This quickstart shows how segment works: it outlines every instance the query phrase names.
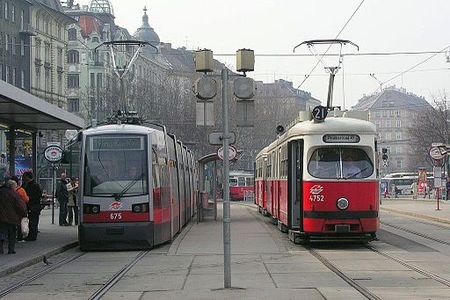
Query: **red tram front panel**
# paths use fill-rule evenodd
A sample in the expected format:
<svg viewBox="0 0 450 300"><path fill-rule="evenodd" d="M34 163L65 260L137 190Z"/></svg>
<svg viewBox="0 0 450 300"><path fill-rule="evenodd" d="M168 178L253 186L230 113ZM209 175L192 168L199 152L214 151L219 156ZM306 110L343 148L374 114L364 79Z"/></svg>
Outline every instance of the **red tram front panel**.
<svg viewBox="0 0 450 300"><path fill-rule="evenodd" d="M374 181L336 182L311 181L303 183L303 231L306 233L342 233L346 232L351 233L376 232L379 227L378 213L379 207L378 182ZM347 203L347 208L344 207Z"/></svg>

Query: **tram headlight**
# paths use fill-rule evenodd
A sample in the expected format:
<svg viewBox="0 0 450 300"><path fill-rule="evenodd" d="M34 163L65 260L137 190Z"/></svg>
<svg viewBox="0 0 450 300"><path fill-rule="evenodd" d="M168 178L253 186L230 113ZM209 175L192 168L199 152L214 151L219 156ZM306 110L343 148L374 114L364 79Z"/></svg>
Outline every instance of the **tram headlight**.
<svg viewBox="0 0 450 300"><path fill-rule="evenodd" d="M141 211L141 205L139 204L134 204L136 205L132 205L132 211L136 213L142 212Z"/></svg>
<svg viewBox="0 0 450 300"><path fill-rule="evenodd" d="M100 212L99 211L100 209L98 205L93 205L91 209L92 213L96 214Z"/></svg>
<svg viewBox="0 0 450 300"><path fill-rule="evenodd" d="M337 208L341 210L343 210L347 209L349 205L349 201L345 198L339 198L336 203Z"/></svg>

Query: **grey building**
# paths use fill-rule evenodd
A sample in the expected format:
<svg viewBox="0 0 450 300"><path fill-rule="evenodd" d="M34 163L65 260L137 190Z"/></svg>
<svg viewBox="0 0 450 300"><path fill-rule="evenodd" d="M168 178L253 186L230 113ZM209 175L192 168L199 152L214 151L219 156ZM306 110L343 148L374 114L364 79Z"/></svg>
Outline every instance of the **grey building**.
<svg viewBox="0 0 450 300"><path fill-rule="evenodd" d="M0 0L0 79L29 92L30 90L30 38L33 34L30 24L30 10L31 2L27 0Z"/></svg>
<svg viewBox="0 0 450 300"><path fill-rule="evenodd" d="M389 161L388 166L381 168L382 175L389 173L398 172L417 171L418 167L411 155L414 150L414 146L411 141L408 132L411 127L415 126L414 121L417 116L420 112L432 107L424 98L408 92L404 89L391 87L370 96L366 96L359 100L357 104L351 108L354 110L369 111L369 119L377 126L378 134L378 142L379 148L388 148Z"/></svg>

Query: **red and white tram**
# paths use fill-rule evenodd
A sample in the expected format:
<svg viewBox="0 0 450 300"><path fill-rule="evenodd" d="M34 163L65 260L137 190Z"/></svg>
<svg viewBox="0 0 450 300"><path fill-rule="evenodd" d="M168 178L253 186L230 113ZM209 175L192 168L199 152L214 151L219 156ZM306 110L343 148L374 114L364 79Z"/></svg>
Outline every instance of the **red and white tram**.
<svg viewBox="0 0 450 300"><path fill-rule="evenodd" d="M255 183L254 174L250 172L240 171L231 171L229 174L230 200L245 200L247 196L252 196L254 193L254 185Z"/></svg>
<svg viewBox="0 0 450 300"><path fill-rule="evenodd" d="M352 112L335 111L333 116L326 118L321 122L310 120L297 123L281 135L271 144L260 152L256 158L256 197L260 212L267 213L283 232L289 231L290 238L296 242L315 239L352 238L373 239L379 227L379 183L376 172L377 160L376 137L376 125L364 120L348 117Z"/></svg>
<svg viewBox="0 0 450 300"><path fill-rule="evenodd" d="M149 248L171 240L191 218L195 212L196 164L192 153L174 136L166 133L165 127L157 125L145 126L126 124L111 124L88 129L79 133L77 137L81 151L80 164L81 169L79 193L80 223L78 227L80 250L124 249L136 249Z"/></svg>

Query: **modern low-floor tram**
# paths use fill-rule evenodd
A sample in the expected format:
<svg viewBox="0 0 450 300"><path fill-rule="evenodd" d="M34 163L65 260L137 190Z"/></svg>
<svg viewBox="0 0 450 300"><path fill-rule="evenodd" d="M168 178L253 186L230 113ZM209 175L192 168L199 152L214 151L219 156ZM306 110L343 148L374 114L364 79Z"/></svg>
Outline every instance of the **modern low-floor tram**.
<svg viewBox="0 0 450 300"><path fill-rule="evenodd" d="M145 249L171 240L191 218L195 214L196 166L193 153L172 135L166 133L165 127L157 125L145 126L126 124L111 124L88 129L79 133L77 138L80 145L80 164L81 170L78 202L80 208L79 241L81 250L108 250Z"/></svg>

